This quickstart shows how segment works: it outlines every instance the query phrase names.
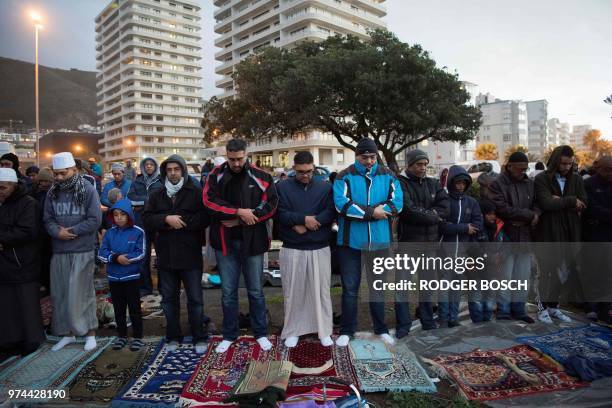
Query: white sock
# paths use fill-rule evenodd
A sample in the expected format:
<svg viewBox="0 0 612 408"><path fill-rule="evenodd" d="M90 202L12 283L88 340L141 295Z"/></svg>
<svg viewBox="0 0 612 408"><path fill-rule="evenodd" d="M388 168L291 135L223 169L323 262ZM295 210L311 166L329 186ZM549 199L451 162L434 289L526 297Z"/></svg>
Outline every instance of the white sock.
<svg viewBox="0 0 612 408"><path fill-rule="evenodd" d="M395 340L387 333L384 333L380 335L381 340L387 344L389 345L393 345L395 344Z"/></svg>
<svg viewBox="0 0 612 408"><path fill-rule="evenodd" d="M206 352L208 344L204 342L197 342L195 346L195 350L197 354L202 354Z"/></svg>
<svg viewBox="0 0 612 408"><path fill-rule="evenodd" d="M267 351L271 349L272 348L272 344L268 339L267 337L261 337L257 339L257 341L262 349L263 351Z"/></svg>
<svg viewBox="0 0 612 408"><path fill-rule="evenodd" d="M60 350L67 345L76 341L76 338L73 336L65 336L57 343L52 347L52 351L56 351Z"/></svg>
<svg viewBox="0 0 612 408"><path fill-rule="evenodd" d="M86 336L86 342L84 348L85 351L90 351L96 348L97 346L97 344L95 336Z"/></svg>
<svg viewBox="0 0 612 408"><path fill-rule="evenodd" d="M215 348L215 352L219 353L223 353L227 351L233 342L228 340L224 340Z"/></svg>
<svg viewBox="0 0 612 408"><path fill-rule="evenodd" d="M292 348L296 346L299 340L299 337L297 336L293 336L285 339L285 346L289 348Z"/></svg>
<svg viewBox="0 0 612 408"><path fill-rule="evenodd" d="M336 340L336 345L340 347L345 347L349 344L350 338L348 335L340 335Z"/></svg>
<svg viewBox="0 0 612 408"><path fill-rule="evenodd" d="M328 347L333 345L334 343L331 337L329 336L326 337L319 340L324 347Z"/></svg>

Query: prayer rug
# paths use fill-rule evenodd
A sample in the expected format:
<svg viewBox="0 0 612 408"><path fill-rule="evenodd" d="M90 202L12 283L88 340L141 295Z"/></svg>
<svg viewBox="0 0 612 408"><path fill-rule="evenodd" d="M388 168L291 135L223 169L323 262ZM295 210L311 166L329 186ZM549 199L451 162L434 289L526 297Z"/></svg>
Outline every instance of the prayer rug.
<svg viewBox="0 0 612 408"><path fill-rule="evenodd" d="M149 360L160 340L159 338L145 339L145 345L137 352L129 351L129 345L118 351L108 348L94 360L87 364L71 384L69 394L70 399L74 401L110 401L119 393L129 380L140 373L145 363Z"/></svg>
<svg viewBox="0 0 612 408"><path fill-rule="evenodd" d="M23 358L0 373L0 399L5 398L9 389L34 390L64 390L85 365L94 359L110 345L114 338L97 338L97 348L91 351L84 351L82 341L70 344L58 351L52 351L51 347L56 343L48 341L42 344L37 351Z"/></svg>
<svg viewBox="0 0 612 408"><path fill-rule="evenodd" d="M222 336L215 336L210 339L208 349L185 386L181 395L179 406L185 407L200 404L219 404L229 396L231 392L245 373L250 362L275 360L277 356L279 339L275 336L270 336L269 339L273 345L272 349L264 352L253 337L247 336L240 336L225 353L215 353L215 349L222 340Z"/></svg>
<svg viewBox="0 0 612 408"><path fill-rule="evenodd" d="M44 327L48 327L51 323L51 319L53 310L53 308L50 295L40 299L41 314Z"/></svg>
<svg viewBox="0 0 612 408"><path fill-rule="evenodd" d="M112 400L111 407L139 407L174 407L185 385L202 356L197 354L193 345L185 343L181 344L176 351L169 352L165 342L161 342L157 347L150 358L144 366L140 374L127 384L118 396Z"/></svg>
<svg viewBox="0 0 612 408"><path fill-rule="evenodd" d="M426 372L418 361L415 355L407 350L399 351L400 345L396 352L391 352L382 341L354 340L349 343L361 391L372 392L389 391L398 392L417 391L427 393L436 392L436 388Z"/></svg>
<svg viewBox="0 0 612 408"><path fill-rule="evenodd" d="M573 355L580 355L588 360L599 359L612 363L612 329L606 327L593 325L576 328L564 329L547 335L539 336L531 336L517 337L517 341L533 347L548 355L560 363L565 365L568 358Z"/></svg>
<svg viewBox="0 0 612 408"><path fill-rule="evenodd" d="M329 347L322 346L319 339L310 337L300 339L296 347L289 349L282 342L279 346L279 354L277 359L291 361L294 365L287 392L288 396L309 392L312 388L322 388L325 383L326 387L349 391L350 387L331 381L332 378L337 378L348 384L355 384L358 388L358 381L348 347L338 347L334 345Z"/></svg>
<svg viewBox="0 0 612 408"><path fill-rule="evenodd" d="M566 374L558 363L529 346L520 345L508 349L489 351L478 351L436 358L430 361L439 369L441 375L446 374L458 384L461 391L467 399L480 401L502 399L538 393L572 389L588 386L587 382L582 382Z"/></svg>
<svg viewBox="0 0 612 408"><path fill-rule="evenodd" d="M273 387L282 390L286 390L289 382L289 378L293 367L293 363L286 361L254 361L249 364L243 377L234 389L232 394L238 396L248 394L258 393L269 387Z"/></svg>

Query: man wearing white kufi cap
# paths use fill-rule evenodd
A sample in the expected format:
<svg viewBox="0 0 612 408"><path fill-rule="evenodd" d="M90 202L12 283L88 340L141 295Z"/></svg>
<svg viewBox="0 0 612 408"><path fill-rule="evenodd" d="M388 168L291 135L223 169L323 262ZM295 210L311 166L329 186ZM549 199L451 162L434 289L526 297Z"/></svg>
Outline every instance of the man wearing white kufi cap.
<svg viewBox="0 0 612 408"><path fill-rule="evenodd" d="M10 348L24 355L34 352L44 339L42 320L40 311L39 296L40 260L38 256L38 239L39 225L37 200L29 196L24 182L18 180L18 175L13 168L0 168L0 310L2 310L2 330L0 330L0 347Z"/></svg>
<svg viewBox="0 0 612 408"><path fill-rule="evenodd" d="M101 222L100 202L94 186L88 182L77 172L75 160L70 152L62 152L53 156L54 185L50 188L45 204L43 222L52 239L53 255L51 261L51 289L53 308L52 328L55 335L65 336L51 349L56 351L75 341L75 336L86 336L85 350L91 350L96 347L95 330L98 326L93 278L95 263L94 255L97 230Z"/></svg>

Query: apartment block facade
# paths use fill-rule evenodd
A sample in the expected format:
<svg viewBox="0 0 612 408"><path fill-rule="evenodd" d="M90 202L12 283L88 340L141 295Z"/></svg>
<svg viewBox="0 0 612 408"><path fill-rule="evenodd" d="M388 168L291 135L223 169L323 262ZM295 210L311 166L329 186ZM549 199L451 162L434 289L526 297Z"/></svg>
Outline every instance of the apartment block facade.
<svg viewBox="0 0 612 408"><path fill-rule="evenodd" d="M214 55L219 64L216 68L216 73L221 77L215 82L220 91L219 98L233 97L237 93L231 75L236 64L263 47L270 46L290 48L305 40L322 41L330 36L351 34L364 39L368 38L367 29L385 28L387 24L381 19L387 14L383 0L214 0L216 25L214 29L218 36L214 43L219 50ZM261 164L270 167L287 167L291 165L295 152L308 149L314 155L316 164L323 165L333 170L344 168L355 159L352 150L343 147L330 135L323 132L313 131L287 138L277 137L251 144L249 148L253 161L259 160Z"/></svg>
<svg viewBox="0 0 612 408"><path fill-rule="evenodd" d="M525 102L527 111L528 129L528 142L527 146L529 152L540 156L544 154L549 146L547 138L548 134L547 130L548 114L548 102L545 100L537 100L535 101L529 101Z"/></svg>
<svg viewBox="0 0 612 408"><path fill-rule="evenodd" d="M104 130L100 151L106 163L152 157L161 160L172 154L179 154L189 161L199 159L202 138L201 119L201 83L200 8L198 0L114 0L96 18L97 99L98 123Z"/></svg>
<svg viewBox="0 0 612 408"><path fill-rule="evenodd" d="M570 136L570 144L575 147L579 150L585 150L584 137L591 129L592 131L592 126L587 124L588 125L577 125L573 126L571 135Z"/></svg>
<svg viewBox="0 0 612 408"><path fill-rule="evenodd" d="M519 100L501 100L497 99L491 102L489 98L479 98L479 105L482 112L482 123L476 136L476 144L491 143L496 145L501 160L503 160L505 151L510 147L516 145L528 146L528 140L527 109L525 103Z"/></svg>

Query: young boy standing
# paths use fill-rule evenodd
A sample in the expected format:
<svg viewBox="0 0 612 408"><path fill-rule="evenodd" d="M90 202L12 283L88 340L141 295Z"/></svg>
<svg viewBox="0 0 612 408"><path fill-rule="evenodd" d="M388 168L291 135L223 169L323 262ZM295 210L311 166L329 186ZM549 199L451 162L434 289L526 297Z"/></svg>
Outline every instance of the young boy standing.
<svg viewBox="0 0 612 408"><path fill-rule="evenodd" d="M112 206L107 216L112 226L105 234L99 251L98 258L107 265L107 272L118 333L118 337L113 344L112 349L121 350L128 343L127 336L126 309L129 309L129 313L132 324L133 334L133 339L130 345L130 351L138 351L144 344L142 340L143 334L143 327L140 306L139 282L141 265L144 260L145 248L146 244L144 231L139 227L134 225L134 217L129 199L121 199Z"/></svg>

